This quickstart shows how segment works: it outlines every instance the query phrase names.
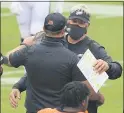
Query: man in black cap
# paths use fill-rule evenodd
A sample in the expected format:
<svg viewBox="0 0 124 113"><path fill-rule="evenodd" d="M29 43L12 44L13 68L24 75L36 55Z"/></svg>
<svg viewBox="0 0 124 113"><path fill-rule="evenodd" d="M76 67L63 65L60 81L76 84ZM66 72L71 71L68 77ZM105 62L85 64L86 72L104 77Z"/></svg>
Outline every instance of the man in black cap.
<svg viewBox="0 0 124 113"><path fill-rule="evenodd" d="M89 37L87 35L88 28L90 24L90 17L91 15L89 10L87 6L83 4L73 6L70 13L68 22L67 27L67 31L68 33L66 37L68 44L68 49L74 52L80 57L82 57L84 53L87 49L91 49L90 50L96 58L97 59L95 63L94 64L94 70L99 73L106 71L109 76L109 79L116 79L120 77L122 73L122 69L121 65L117 62L116 61L112 61L112 59L109 55L108 57L106 50L105 52L105 48L95 41L93 40ZM89 101L88 110L89 113L97 113L98 103L98 101L92 100L94 101Z"/></svg>
<svg viewBox="0 0 124 113"><path fill-rule="evenodd" d="M28 89L30 86L30 92L26 93L30 93L31 99L27 102L31 103L26 106L27 112L28 113L35 113L39 110L46 107L54 108L60 105L60 97L62 93L61 90L66 83L73 81L83 81L87 80L85 78L80 71L77 66L77 64L79 60L76 54L75 54L66 48L65 48L63 44L64 32L65 34L64 29L66 22L65 17L58 13L53 13L48 15L45 19L44 26L44 31L46 34L43 40L39 43L33 44L35 45L29 46L24 44L22 48L21 49L17 49L15 50L6 57L4 57L3 61L4 64L18 68L18 67L22 65L25 67L27 74L27 81Z"/></svg>

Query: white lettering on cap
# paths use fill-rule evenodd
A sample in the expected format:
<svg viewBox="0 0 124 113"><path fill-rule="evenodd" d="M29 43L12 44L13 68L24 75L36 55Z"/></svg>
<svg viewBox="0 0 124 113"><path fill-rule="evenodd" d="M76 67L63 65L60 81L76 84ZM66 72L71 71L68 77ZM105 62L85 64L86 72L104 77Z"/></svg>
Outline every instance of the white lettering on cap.
<svg viewBox="0 0 124 113"><path fill-rule="evenodd" d="M84 13L81 11L76 11L76 15L82 15Z"/></svg>
<svg viewBox="0 0 124 113"><path fill-rule="evenodd" d="M90 11L88 7L84 4L79 4L71 8L70 14L71 13L76 12L76 15L80 15L84 13L89 14L90 16Z"/></svg>

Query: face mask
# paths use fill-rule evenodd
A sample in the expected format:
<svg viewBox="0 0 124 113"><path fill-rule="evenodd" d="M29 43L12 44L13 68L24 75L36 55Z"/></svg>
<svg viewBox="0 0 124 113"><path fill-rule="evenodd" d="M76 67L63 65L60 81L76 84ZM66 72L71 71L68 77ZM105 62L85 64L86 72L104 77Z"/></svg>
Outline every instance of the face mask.
<svg viewBox="0 0 124 113"><path fill-rule="evenodd" d="M69 24L67 28L68 35L74 40L76 40L80 39L83 35L87 33L87 31L86 27L82 28L84 27L80 27L77 25L71 25Z"/></svg>

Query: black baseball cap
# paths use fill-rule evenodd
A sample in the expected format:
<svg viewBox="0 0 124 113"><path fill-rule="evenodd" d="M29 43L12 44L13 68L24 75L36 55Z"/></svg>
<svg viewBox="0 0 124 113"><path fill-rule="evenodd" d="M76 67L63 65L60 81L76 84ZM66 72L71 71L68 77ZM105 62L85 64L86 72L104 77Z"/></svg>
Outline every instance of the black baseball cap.
<svg viewBox="0 0 124 113"><path fill-rule="evenodd" d="M66 23L66 19L65 18L62 14L58 13L52 13L48 15L45 19L44 26L45 30L51 31L52 32L56 32L61 30L65 27Z"/></svg>
<svg viewBox="0 0 124 113"><path fill-rule="evenodd" d="M72 9L70 13L69 19L79 19L87 23L90 23L90 14L85 11L86 5L82 4L80 4L78 5L73 8Z"/></svg>

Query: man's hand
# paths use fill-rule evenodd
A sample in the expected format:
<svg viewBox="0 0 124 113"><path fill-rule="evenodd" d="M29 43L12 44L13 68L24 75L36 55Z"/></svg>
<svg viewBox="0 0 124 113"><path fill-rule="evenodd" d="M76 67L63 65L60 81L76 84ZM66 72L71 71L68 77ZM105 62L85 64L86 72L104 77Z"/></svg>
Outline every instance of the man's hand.
<svg viewBox="0 0 124 113"><path fill-rule="evenodd" d="M108 63L101 59L100 59L96 60L96 61L93 66L95 71L100 74L103 72L107 71L109 68L109 67Z"/></svg>
<svg viewBox="0 0 124 113"><path fill-rule="evenodd" d="M12 90L9 96L10 103L13 108L16 108L18 105L18 101L20 100L21 96L21 94L19 90L17 89L12 89Z"/></svg>
<svg viewBox="0 0 124 113"><path fill-rule="evenodd" d="M35 43L34 38L34 36L30 37L25 38L23 42L21 43L23 43L30 46L31 45L33 45Z"/></svg>

